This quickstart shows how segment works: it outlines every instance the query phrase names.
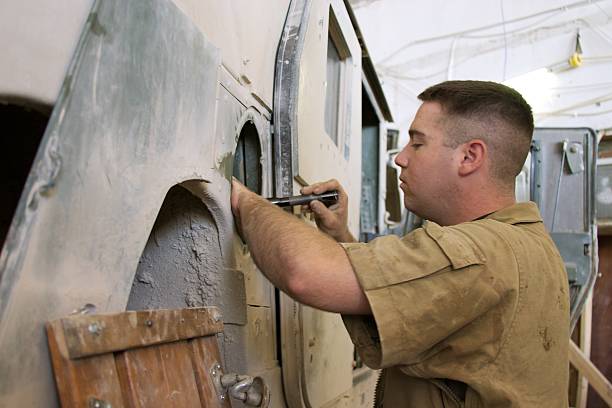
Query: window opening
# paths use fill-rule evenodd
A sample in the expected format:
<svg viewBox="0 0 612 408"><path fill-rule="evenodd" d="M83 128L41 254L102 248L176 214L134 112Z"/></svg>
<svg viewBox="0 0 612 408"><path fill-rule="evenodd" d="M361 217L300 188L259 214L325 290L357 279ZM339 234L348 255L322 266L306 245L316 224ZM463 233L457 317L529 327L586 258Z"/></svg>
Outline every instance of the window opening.
<svg viewBox="0 0 612 408"><path fill-rule="evenodd" d="M338 125L340 90L341 72L341 62L338 51L330 36L328 39L327 60L326 95L325 124L325 129L327 133L337 146L338 144Z"/></svg>
<svg viewBox="0 0 612 408"><path fill-rule="evenodd" d="M340 147L339 137L342 113L341 109L343 96L342 91L344 79L344 65L347 59L351 56L348 46L335 16L330 6L329 13L329 22L327 52L326 79L326 90L325 117L324 119L326 132L336 145Z"/></svg>
<svg viewBox="0 0 612 408"><path fill-rule="evenodd" d="M256 127L252 121L247 121L241 130L234 157L233 170L233 175L251 190L261 195L262 183L261 147Z"/></svg>

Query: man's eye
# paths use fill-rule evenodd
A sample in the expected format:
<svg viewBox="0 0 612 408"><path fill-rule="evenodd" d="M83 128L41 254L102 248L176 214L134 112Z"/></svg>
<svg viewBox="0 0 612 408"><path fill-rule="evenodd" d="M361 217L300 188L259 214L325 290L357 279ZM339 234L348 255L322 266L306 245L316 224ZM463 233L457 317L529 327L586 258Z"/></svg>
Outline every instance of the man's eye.
<svg viewBox="0 0 612 408"><path fill-rule="evenodd" d="M412 143L411 146L415 149L417 149L423 145L420 143Z"/></svg>

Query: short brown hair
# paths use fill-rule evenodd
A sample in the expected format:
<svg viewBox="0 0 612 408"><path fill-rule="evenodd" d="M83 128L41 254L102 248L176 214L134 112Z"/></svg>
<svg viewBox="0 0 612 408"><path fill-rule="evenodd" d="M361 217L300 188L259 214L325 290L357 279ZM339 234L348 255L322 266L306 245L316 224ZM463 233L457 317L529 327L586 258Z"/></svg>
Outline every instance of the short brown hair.
<svg viewBox="0 0 612 408"><path fill-rule="evenodd" d="M488 81L447 81L430 87L417 96L423 102L438 102L445 113L450 116L447 126L446 144L454 147L473 139L482 139L489 148L493 175L503 183L514 182L515 177L520 173L530 148L534 127L533 117L531 108L518 91L502 84Z"/></svg>

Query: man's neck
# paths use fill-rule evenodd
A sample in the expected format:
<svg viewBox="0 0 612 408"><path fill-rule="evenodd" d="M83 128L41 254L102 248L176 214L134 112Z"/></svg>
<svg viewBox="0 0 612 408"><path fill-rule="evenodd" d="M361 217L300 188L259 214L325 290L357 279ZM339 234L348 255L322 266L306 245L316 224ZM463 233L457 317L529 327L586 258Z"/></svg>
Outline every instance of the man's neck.
<svg viewBox="0 0 612 408"><path fill-rule="evenodd" d="M516 202L514 194L507 193L503 194L491 194L483 195L477 194L469 195L466 199L458 201L453 209L448 211L438 224L442 225L454 225L475 220L481 218L483 218L492 213L515 204Z"/></svg>

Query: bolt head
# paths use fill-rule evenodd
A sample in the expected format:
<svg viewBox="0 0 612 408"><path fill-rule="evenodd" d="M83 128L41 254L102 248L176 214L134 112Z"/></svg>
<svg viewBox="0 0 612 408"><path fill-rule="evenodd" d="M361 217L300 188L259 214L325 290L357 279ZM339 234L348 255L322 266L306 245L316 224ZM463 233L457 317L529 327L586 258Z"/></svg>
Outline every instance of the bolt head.
<svg viewBox="0 0 612 408"><path fill-rule="evenodd" d="M222 317L220 312L216 311L214 313L213 311L213 316L212 316L214 321L217 322L219 322L220 321Z"/></svg>
<svg viewBox="0 0 612 408"><path fill-rule="evenodd" d="M98 323L94 323L96 322L92 323L88 326L88 331L93 334L96 335L100 334L101 330L102 330Z"/></svg>

